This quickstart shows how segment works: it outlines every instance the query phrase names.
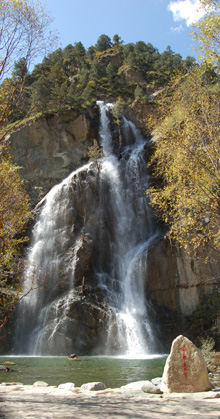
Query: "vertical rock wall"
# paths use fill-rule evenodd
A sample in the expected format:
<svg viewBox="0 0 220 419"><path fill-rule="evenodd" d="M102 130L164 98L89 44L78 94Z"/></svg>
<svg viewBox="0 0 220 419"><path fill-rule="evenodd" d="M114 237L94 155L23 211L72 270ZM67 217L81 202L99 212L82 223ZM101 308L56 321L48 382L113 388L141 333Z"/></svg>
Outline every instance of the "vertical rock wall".
<svg viewBox="0 0 220 419"><path fill-rule="evenodd" d="M97 137L97 129L98 125L97 121L98 115L96 110L85 115L77 115L72 111L63 115L54 115L40 118L31 124L10 135L8 142L11 154L15 163L20 167L20 174L26 182L28 192L30 196L33 205L37 204L53 186L61 181L73 171L87 162L88 158L88 147L93 144L93 139Z"/></svg>
<svg viewBox="0 0 220 419"><path fill-rule="evenodd" d="M209 316L209 322L202 317L206 315L205 307L201 312L197 314L198 319L196 324L191 329L191 317L197 309L207 303L207 299L215 292L219 283L219 262L213 263L205 263L205 251L194 257L182 249L173 246L167 238L162 237L149 249L149 258L148 269L146 277L146 290L154 308L156 323L159 321L161 338L168 348L171 341L180 333L185 332L188 337L196 339L196 336L209 334L214 336L217 345L219 345L219 326L220 308L216 303L214 308L210 307Z"/></svg>

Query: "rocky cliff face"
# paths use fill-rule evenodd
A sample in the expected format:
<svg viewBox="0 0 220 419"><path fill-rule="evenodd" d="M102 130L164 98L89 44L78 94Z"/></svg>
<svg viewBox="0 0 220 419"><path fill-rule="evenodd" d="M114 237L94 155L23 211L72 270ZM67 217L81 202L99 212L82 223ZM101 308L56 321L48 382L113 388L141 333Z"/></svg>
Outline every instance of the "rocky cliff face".
<svg viewBox="0 0 220 419"><path fill-rule="evenodd" d="M77 116L75 112L70 112L61 116L57 115L53 115L41 118L11 135L8 140L10 151L16 164L20 167L20 175L26 181L27 189L33 205L37 204L53 186L61 181L66 177L74 170L84 164L88 159L88 147L93 144L93 139L97 137L97 120L98 116L96 110L93 111L95 112Z"/></svg>
<svg viewBox="0 0 220 419"><path fill-rule="evenodd" d="M217 283L219 265L206 263L202 257L195 259L181 249L173 247L169 240L166 237L154 245L150 250L148 269L149 271L147 277L149 278L153 277L155 280L148 282L148 290L153 300L159 305L166 306L168 309L180 311L184 316L189 316L204 299L208 295L213 291Z"/></svg>
<svg viewBox="0 0 220 419"><path fill-rule="evenodd" d="M88 149L93 143L93 139L98 137L98 124L99 118L98 109L94 110L87 114L78 116L73 112L60 116L54 116L42 118L30 125L12 134L8 140L11 152L20 169L21 176L25 179L33 206L37 204L53 186L61 181L74 170L80 167L88 161ZM172 339L181 332L187 334L187 326L185 320L204 300L208 295L212 293L216 285L214 279L218 277L218 266L213 266L201 263L201 259L197 261L190 257L182 251L173 247L167 238L160 238L150 247L148 257L148 266L146 272L146 289L147 299L152 302L151 316L159 326L159 335L165 344L169 345ZM106 339L106 335L104 331L110 315L106 306L103 290L99 290L98 284L94 280L93 262L98 256L98 247L97 243L100 237L92 241L92 236L97 234L96 226L99 222L99 215L96 209L97 195L97 184L93 179L92 166L89 175L90 180L81 173L81 185L85 190L88 205L85 209L82 195L79 189L74 192L74 182L72 194L79 194L74 199L76 205L72 212L72 223L81 243L77 251L74 283L78 296L67 313L68 321L67 327L68 331L66 339L73 333L78 337L75 348L68 349L87 353L91 347L96 346ZM71 243L63 243L65 250L64 263L60 273L60 286L62 290L62 277L65 270L65 258L67 258ZM102 247L102 253L107 255L109 251L103 238ZM57 338L60 342L63 338L62 331L57 330ZM119 141L119 134L115 131L115 142ZM219 327L216 326L214 334L219 334Z"/></svg>
<svg viewBox="0 0 220 419"><path fill-rule="evenodd" d="M168 238L164 237L157 242L153 244L149 252L149 260L146 278L147 284L147 294L149 295L156 313L156 317L161 325L161 338L169 345L171 340L176 337L179 332L183 331L191 338L196 339L196 335L213 335L217 344L218 348L220 344L219 335L219 320L220 310L217 302L212 309L207 303L207 312L204 308L196 313L193 328L191 318L199 307L203 307L209 296L213 294L217 288L219 283L219 263L205 263L205 251L194 257L182 249L173 246ZM209 317L208 322L205 320L205 316Z"/></svg>

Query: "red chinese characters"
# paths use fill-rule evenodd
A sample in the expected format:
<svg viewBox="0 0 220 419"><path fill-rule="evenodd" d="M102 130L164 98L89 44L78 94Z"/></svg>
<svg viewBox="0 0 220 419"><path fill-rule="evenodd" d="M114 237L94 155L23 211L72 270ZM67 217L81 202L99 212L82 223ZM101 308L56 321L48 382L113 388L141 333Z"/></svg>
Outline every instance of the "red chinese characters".
<svg viewBox="0 0 220 419"><path fill-rule="evenodd" d="M187 349L186 345L185 345L181 347L180 350L181 352L182 350L182 357L184 362L183 363L183 373L186 381L187 377L187 372L189 369L186 362L187 356Z"/></svg>

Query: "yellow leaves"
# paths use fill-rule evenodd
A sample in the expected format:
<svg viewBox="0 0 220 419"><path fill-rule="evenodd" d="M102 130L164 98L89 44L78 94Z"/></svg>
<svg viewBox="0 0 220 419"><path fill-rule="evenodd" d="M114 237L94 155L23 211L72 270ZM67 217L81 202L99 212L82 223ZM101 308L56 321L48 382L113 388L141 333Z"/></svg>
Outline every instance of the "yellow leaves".
<svg viewBox="0 0 220 419"><path fill-rule="evenodd" d="M7 75L11 70L15 60L24 57L27 63L37 54L48 51L54 41L53 48L55 44L55 38L48 29L51 20L45 12L45 8L36 0L1 0L0 3L0 47L3 65L0 71L0 76L2 76L2 72Z"/></svg>
<svg viewBox="0 0 220 419"><path fill-rule="evenodd" d="M27 237L17 235L22 232L26 223L30 217L30 214L28 197L24 189L22 180L20 178L17 167L14 166L9 158L1 157L0 166L0 234L2 242L0 257L0 266L1 264L9 269L15 255L18 251L21 244L27 240Z"/></svg>
<svg viewBox="0 0 220 419"><path fill-rule="evenodd" d="M197 22L194 26L195 30L193 34L194 36L194 40L198 42L198 46L197 50L201 53L201 59L208 62L213 63L217 63L219 66L220 42L220 3L212 0L201 0L202 6L207 12L204 17Z"/></svg>
<svg viewBox="0 0 220 419"><path fill-rule="evenodd" d="M13 85L11 80L6 78L0 86L0 124L8 120L8 117L9 119L11 109L8 109L7 115L4 115L4 111L7 103L10 99L13 93L14 89Z"/></svg>
<svg viewBox="0 0 220 419"><path fill-rule="evenodd" d="M9 84L8 79L13 72L14 66L18 61L23 60L25 64L25 69L27 72L31 63L37 55L42 54L46 55L56 44L56 38L49 29L49 25L52 21L45 12L45 7L41 5L40 1L36 0L0 0L0 52L1 50L0 64L0 143L6 134L4 127L7 122L11 123L22 114L23 118L25 113L29 111L22 105L21 99L23 95L25 78L23 73L18 78L14 77L12 82L13 86Z"/></svg>
<svg viewBox="0 0 220 419"><path fill-rule="evenodd" d="M220 251L220 241L216 239L216 233L220 234L220 222L218 215L220 200L220 166L219 162L220 156L220 101L219 97L211 95L204 77L203 69L196 68L180 83L176 84L176 90L172 88L172 96L168 90L157 104L160 111L159 119L155 119L156 133L155 150L150 163L152 165L154 174L162 180L158 187L151 187L148 192L150 196L151 204L155 210L165 222L170 224L173 236L184 247L190 244L195 248L208 242ZM209 220L207 224L205 220Z"/></svg>

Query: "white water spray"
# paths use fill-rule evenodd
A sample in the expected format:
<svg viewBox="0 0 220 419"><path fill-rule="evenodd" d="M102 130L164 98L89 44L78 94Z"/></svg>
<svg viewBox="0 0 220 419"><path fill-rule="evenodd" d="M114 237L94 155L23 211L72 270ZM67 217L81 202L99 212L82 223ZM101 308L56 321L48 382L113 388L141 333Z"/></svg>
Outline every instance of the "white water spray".
<svg viewBox="0 0 220 419"><path fill-rule="evenodd" d="M111 213L109 212L111 236L111 246L113 250L111 256L111 269L108 274L99 272L99 281L109 291L113 309L112 320L109 326L107 352L116 346L118 352L132 357L146 354L154 349L154 339L147 312L147 303L145 295L145 289L147 266L147 257L149 247L157 236L157 232L154 228L145 195L148 182L148 176L146 172L146 162L144 156L144 146L146 142L134 125L123 117L123 125L124 135L128 145L123 148L120 161L116 156L105 153L106 157L102 160L101 177L104 184L108 182L110 186L109 195L103 204L105 208L110 207ZM101 136L103 148L109 150L113 148L111 143L112 139L107 116L110 106L99 102L101 113ZM115 283L119 284L120 292L115 292Z"/></svg>
<svg viewBox="0 0 220 419"><path fill-rule="evenodd" d="M120 158L115 154L110 126L109 113L113 105L99 101L100 117L100 126L99 135L104 157L98 160L98 165L91 163L80 168L61 183L53 188L46 197L43 207L33 231L33 238L28 260L26 290L35 284L35 290L22 300L19 310L20 318L16 340L18 351L34 354L64 354L72 351L74 339L83 340L84 336L72 336L70 332L75 321L72 315L72 305L80 300L75 284L78 273L82 251L89 252L88 242L95 243L96 253L94 260L94 282L103 292L108 306L109 318L106 344L102 346L102 353L111 354L121 354L132 357L143 356L155 350L153 334L148 315L148 306L145 289L149 247L157 236L157 232L153 224L145 193L148 183L144 147L146 142L134 125L124 117L122 128L125 144L121 149ZM79 223L77 209L84 205L85 209ZM98 215L94 226L91 222L93 216L91 205ZM45 286L36 287L36 278L45 281ZM97 202L92 195L93 188L98 197ZM90 226L86 234L86 222Z"/></svg>

